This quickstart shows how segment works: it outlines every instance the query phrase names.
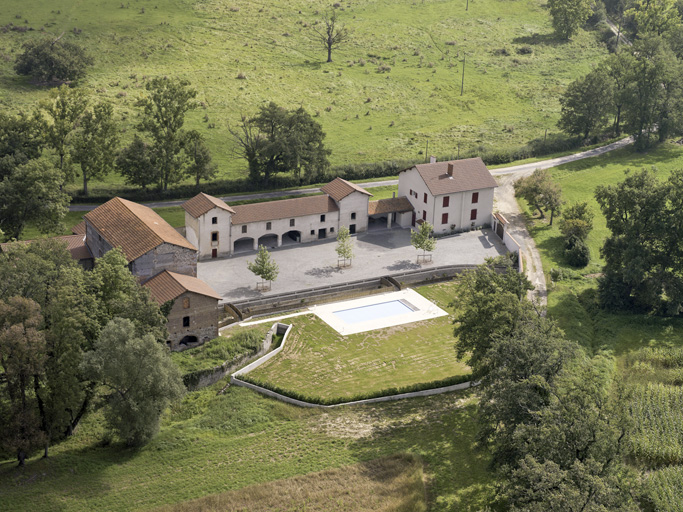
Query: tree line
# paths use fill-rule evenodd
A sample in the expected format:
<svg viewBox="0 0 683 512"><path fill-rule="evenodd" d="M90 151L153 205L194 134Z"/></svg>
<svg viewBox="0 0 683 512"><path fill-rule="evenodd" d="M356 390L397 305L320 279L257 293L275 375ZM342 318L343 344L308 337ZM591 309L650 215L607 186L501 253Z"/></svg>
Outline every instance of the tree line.
<svg viewBox="0 0 683 512"><path fill-rule="evenodd" d="M623 404L627 394L616 379L614 359L606 355L589 356L575 342L568 340L553 320L545 316L525 295L533 285L508 262L505 272L496 272L495 261L491 260L465 275L457 288L455 300L459 307L455 320L456 349L459 357L468 359L474 379L481 382L478 416L478 445L491 454L491 466L497 475L496 492L493 505L497 509L535 511L601 510L622 511L638 510L639 485L637 475L626 463L629 452L629 434L633 426Z"/></svg>
<svg viewBox="0 0 683 512"><path fill-rule="evenodd" d="M47 458L51 445L73 434L84 416L94 410L101 409L112 433L128 445L142 445L157 433L161 414L171 402L179 399L185 391L180 374L162 342L166 340L166 318L146 288L140 286L128 269L126 259L118 248L106 253L92 271L85 271L73 260L64 243L56 240L43 240L26 245L18 243L0 254L0 423L0 453L17 457L19 465L40 449Z"/></svg>
<svg viewBox="0 0 683 512"><path fill-rule="evenodd" d="M634 41L632 46L622 44L609 56L589 73L571 84L560 100L562 110L558 126L567 133L584 137L595 136L608 130L616 137L625 132L635 137L638 150L648 149L655 141L663 141L670 137L683 134L683 4L674 0L616 0L608 3L611 11L619 16L619 23L626 22L626 26L630 27Z"/></svg>

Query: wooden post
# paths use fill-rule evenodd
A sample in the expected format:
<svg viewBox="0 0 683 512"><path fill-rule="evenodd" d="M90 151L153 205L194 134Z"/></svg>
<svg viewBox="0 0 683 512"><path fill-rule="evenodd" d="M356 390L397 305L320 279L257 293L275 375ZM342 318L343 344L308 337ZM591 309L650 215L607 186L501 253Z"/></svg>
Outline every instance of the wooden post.
<svg viewBox="0 0 683 512"><path fill-rule="evenodd" d="M468 11L469 4L469 0L467 0L466 7L466 11Z"/></svg>
<svg viewBox="0 0 683 512"><path fill-rule="evenodd" d="M464 90L464 86L465 68L465 64L466 56L467 55L463 54L463 66L462 73L461 92L461 97L463 94Z"/></svg>
<svg viewBox="0 0 683 512"><path fill-rule="evenodd" d="M429 153L428 150L429 145L429 141L428 138L426 142L425 157L425 162L429 162L428 161L429 156L428 158Z"/></svg>

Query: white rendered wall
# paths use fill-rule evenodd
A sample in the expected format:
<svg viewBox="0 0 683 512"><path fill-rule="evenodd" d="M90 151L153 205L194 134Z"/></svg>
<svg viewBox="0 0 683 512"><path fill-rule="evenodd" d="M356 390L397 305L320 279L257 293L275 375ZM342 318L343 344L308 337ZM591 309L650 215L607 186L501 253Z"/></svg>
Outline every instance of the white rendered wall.
<svg viewBox="0 0 683 512"><path fill-rule="evenodd" d="M231 226L231 214L227 211L221 208L213 208L205 214L196 219L186 212L185 216L186 222L186 238L198 248L198 255L200 260L210 259L212 256L212 250L217 248L217 256L222 257L229 256L232 251ZM212 242L211 236L212 232L218 232L218 242ZM212 224L212 217L217 217L217 224Z"/></svg>
<svg viewBox="0 0 683 512"><path fill-rule="evenodd" d="M338 203L339 209L339 224L336 230L341 226L349 227L352 223L356 225L356 233L367 231L368 225L368 205L370 197L359 192L353 192ZM351 219L351 213L355 213L355 219Z"/></svg>

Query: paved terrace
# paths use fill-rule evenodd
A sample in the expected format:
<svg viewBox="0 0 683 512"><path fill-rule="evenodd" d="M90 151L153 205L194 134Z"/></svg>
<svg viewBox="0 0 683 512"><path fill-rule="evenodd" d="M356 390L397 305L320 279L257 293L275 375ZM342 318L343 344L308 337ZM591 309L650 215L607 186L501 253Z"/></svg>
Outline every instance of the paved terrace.
<svg viewBox="0 0 683 512"><path fill-rule="evenodd" d="M336 240L332 238L313 243L290 245L271 250L271 256L279 266L280 273L270 292L260 292L255 289L258 278L247 269L247 262L254 260L256 252L238 254L229 258L198 262L198 277L208 283L227 301L235 301L294 291L399 273L404 271L435 266L462 264L480 264L488 257L494 257L507 252L500 239L490 230L474 231L439 239L431 264L417 265L416 260L417 251L410 245L410 229L374 230L354 237L355 242L353 266L343 269L337 268Z"/></svg>

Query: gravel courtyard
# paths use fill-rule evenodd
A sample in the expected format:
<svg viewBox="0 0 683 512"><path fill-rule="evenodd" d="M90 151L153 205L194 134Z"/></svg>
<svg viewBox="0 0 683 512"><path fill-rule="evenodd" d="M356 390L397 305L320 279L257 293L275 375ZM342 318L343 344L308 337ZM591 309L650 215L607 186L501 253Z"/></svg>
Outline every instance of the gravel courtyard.
<svg viewBox="0 0 683 512"><path fill-rule="evenodd" d="M208 283L227 301L234 301L375 277L421 268L416 262L417 251L410 245L410 229L373 230L355 237L353 266L345 269L337 268L336 240L332 238L314 243L290 245L271 250L271 256L281 269L278 278L273 284L271 291L263 293L255 289L259 279L247 269L247 262L255 260L255 252L240 253L229 258L205 261L198 264L198 277ZM422 267L456 264L480 264L488 257L494 257L507 252L499 238L490 229L459 234L438 240L432 263L426 264Z"/></svg>

